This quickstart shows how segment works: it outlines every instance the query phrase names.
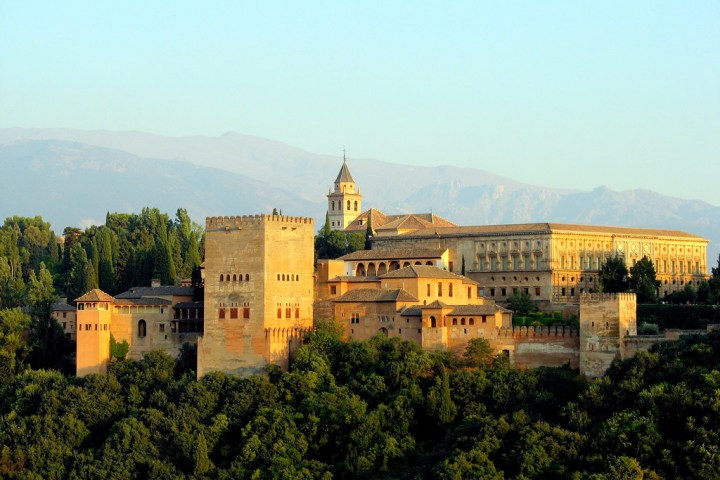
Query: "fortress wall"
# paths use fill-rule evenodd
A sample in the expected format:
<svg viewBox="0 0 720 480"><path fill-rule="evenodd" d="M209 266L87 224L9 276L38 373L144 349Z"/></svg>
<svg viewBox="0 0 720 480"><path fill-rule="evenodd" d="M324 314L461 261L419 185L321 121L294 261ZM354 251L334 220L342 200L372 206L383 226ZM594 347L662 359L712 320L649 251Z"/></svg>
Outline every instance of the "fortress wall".
<svg viewBox="0 0 720 480"><path fill-rule="evenodd" d="M512 364L518 368L535 368L543 366L561 366L569 364L571 368L579 368L579 343L578 328L570 326L557 326L547 327L543 326L531 327L522 327L505 327L497 329L495 338L490 341L492 347L498 352L506 351L510 356Z"/></svg>

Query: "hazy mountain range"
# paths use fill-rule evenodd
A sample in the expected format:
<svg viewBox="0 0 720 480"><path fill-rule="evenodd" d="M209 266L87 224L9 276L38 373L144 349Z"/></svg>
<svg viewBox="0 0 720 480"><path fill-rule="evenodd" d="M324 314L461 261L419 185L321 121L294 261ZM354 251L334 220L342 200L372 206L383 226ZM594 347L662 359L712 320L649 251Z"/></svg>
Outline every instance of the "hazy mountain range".
<svg viewBox="0 0 720 480"><path fill-rule="evenodd" d="M204 216L268 213L275 207L287 214L314 217L320 226L326 211L326 195L341 165L340 157L315 154L278 142L231 132L218 137L168 137L139 132L123 132L12 128L0 130L0 216L19 215L42 215L58 233L67 225L80 226L103 222L106 211L136 212L144 206L155 206L171 214L179 207L186 208L194 220L204 225ZM714 267L720 245L720 208L701 201L677 199L646 190L616 191L600 186L591 191L564 190L526 184L479 169L446 166L422 167L403 165L369 159L351 159L347 162L362 193L364 208L375 207L387 213L416 212L433 212L462 225L534 222L584 223L684 230L711 239L709 262Z"/></svg>

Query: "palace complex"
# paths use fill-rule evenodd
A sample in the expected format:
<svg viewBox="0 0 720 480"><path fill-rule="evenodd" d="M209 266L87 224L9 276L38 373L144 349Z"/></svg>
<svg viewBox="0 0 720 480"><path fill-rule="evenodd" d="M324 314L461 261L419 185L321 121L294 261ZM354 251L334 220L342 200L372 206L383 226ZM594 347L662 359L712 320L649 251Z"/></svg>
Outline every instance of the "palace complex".
<svg viewBox="0 0 720 480"><path fill-rule="evenodd" d="M314 266L314 221L308 218L268 215L206 218L204 298L195 298L191 286L141 286L113 297L96 289L75 300L77 320L67 321L77 339L77 375L104 372L110 359L110 340L129 343L129 358L140 358L147 350L162 349L175 357L184 343L198 344L198 377L215 370L243 376L260 372L270 363L287 370L291 356L316 318L332 318L341 323L348 338L363 340L379 334L415 342L425 348L462 351L473 338L486 338L497 353L505 353L517 367L569 365L590 376L600 376L614 358L631 355L666 337L637 337L634 294L598 294L598 273L605 260L618 255L630 267L647 255L656 266L661 296L707 279L707 240L681 231L545 223L484 226L459 226L434 214L386 215L374 209L363 211L361 194L345 161L327 197L329 228L349 232L373 231L372 250L357 251L335 260L318 260ZM502 303L515 292L526 292L543 310L579 314L579 327L512 327L512 313ZM55 316L68 315L58 308Z"/></svg>

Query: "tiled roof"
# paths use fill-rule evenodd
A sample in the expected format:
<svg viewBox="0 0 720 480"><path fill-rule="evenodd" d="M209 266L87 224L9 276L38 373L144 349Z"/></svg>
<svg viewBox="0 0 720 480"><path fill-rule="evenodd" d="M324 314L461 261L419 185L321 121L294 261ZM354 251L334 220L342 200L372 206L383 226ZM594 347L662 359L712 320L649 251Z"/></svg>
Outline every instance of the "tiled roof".
<svg viewBox="0 0 720 480"><path fill-rule="evenodd" d="M165 296L192 296L194 289L190 286L162 286L158 287L134 287L125 292L119 294L114 298L121 299Z"/></svg>
<svg viewBox="0 0 720 480"><path fill-rule="evenodd" d="M415 296L402 289L355 289L347 292L333 301L338 302L394 302L398 301L407 302L415 302L419 301Z"/></svg>
<svg viewBox="0 0 720 480"><path fill-rule="evenodd" d="M187 309L204 308L204 302L202 301L194 301L192 302L180 302L176 303L173 307L175 309Z"/></svg>
<svg viewBox="0 0 720 480"><path fill-rule="evenodd" d="M75 302L113 302L114 298L108 294L98 289L93 289L75 300Z"/></svg>
<svg viewBox="0 0 720 480"><path fill-rule="evenodd" d="M53 311L76 311L76 307L70 305L66 302L55 302L57 303L53 303L52 308Z"/></svg>
<svg viewBox="0 0 720 480"><path fill-rule="evenodd" d="M369 209L361 214L346 227L345 232L360 231L365 231L369 220L374 231L385 229L393 230L403 223L402 229L441 227L453 227L457 225L452 222L433 213L418 213L387 215L380 211L375 209ZM404 224L407 221L411 223Z"/></svg>
<svg viewBox="0 0 720 480"><path fill-rule="evenodd" d="M625 227L588 225L551 223L532 223L528 224L489 225L477 226L435 227L420 229L396 238L421 237L466 236L497 235L527 233L546 233L557 232L598 233L622 235L658 236L703 239L702 237L677 230L654 229Z"/></svg>
<svg viewBox="0 0 720 480"><path fill-rule="evenodd" d="M506 311L497 305L462 305L460 306L456 306L448 315L456 316L463 315L467 316L472 315L493 315L499 311Z"/></svg>
<svg viewBox="0 0 720 480"><path fill-rule="evenodd" d="M167 305L171 305L171 301L165 299L152 297L144 297L140 298L116 298L115 305L151 305L156 306Z"/></svg>
<svg viewBox="0 0 720 480"><path fill-rule="evenodd" d="M478 284L473 280L464 276L452 273L434 266L428 266L412 265L400 269L389 272L380 276L381 279L394 278L435 278L458 279L462 280L465 284Z"/></svg>
<svg viewBox="0 0 720 480"><path fill-rule="evenodd" d="M355 183L350 172L346 162L344 161L340 171L334 183L349 182Z"/></svg>
<svg viewBox="0 0 720 480"><path fill-rule="evenodd" d="M404 316L422 316L422 311L420 307L418 306L409 306L400 310L400 314Z"/></svg>
<svg viewBox="0 0 720 480"><path fill-rule="evenodd" d="M424 309L429 308L427 309L443 308L448 307L448 305L438 300L436 300L431 303L420 307L422 309Z"/></svg>
<svg viewBox="0 0 720 480"><path fill-rule="evenodd" d="M338 276L329 280L330 282L335 281L342 281L352 283L363 283L368 282L366 283L378 282L380 279L376 276Z"/></svg>
<svg viewBox="0 0 720 480"><path fill-rule="evenodd" d="M425 258L439 259L448 249L434 248L399 248L397 249L369 250L359 250L345 255L339 258L339 260L349 261L368 260L381 260Z"/></svg>

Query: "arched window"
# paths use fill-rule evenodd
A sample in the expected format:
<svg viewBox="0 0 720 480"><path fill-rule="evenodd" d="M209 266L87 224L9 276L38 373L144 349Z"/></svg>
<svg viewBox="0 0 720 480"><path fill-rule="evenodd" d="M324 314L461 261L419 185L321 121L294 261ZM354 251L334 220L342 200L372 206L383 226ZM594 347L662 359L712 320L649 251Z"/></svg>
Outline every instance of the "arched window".
<svg viewBox="0 0 720 480"><path fill-rule="evenodd" d="M283 282L284 280L285 282L285 274L282 274L281 278Z"/></svg>
<svg viewBox="0 0 720 480"><path fill-rule="evenodd" d="M335 202L333 199L332 204L332 211L336 210L335 209Z"/></svg>
<svg viewBox="0 0 720 480"><path fill-rule="evenodd" d="M138 337L146 337L146 320L142 319L138 321Z"/></svg>
<svg viewBox="0 0 720 480"><path fill-rule="evenodd" d="M233 281L237 281L237 275L235 274L233 274Z"/></svg>
<svg viewBox="0 0 720 480"><path fill-rule="evenodd" d="M347 202L347 209L348 211L351 210L351 202L349 199Z"/></svg>
<svg viewBox="0 0 720 480"><path fill-rule="evenodd" d="M222 274L220 274L220 282L223 282L224 280L224 275Z"/></svg>
<svg viewBox="0 0 720 480"><path fill-rule="evenodd" d="M358 211L358 203L356 200L354 203L354 211Z"/></svg>
<svg viewBox="0 0 720 480"><path fill-rule="evenodd" d="M430 319L431 326L432 328L436 328L437 326L437 322L435 317L433 316L431 316Z"/></svg>
<svg viewBox="0 0 720 480"><path fill-rule="evenodd" d="M474 320L473 318L469 318L469 325L472 325L470 326L474 325Z"/></svg>
<svg viewBox="0 0 720 480"><path fill-rule="evenodd" d="M279 281L281 277L280 278L280 274L277 274L277 280Z"/></svg>
<svg viewBox="0 0 720 480"><path fill-rule="evenodd" d="M463 318L461 320L461 325L465 325L466 324L466 320L467 319Z"/></svg>
<svg viewBox="0 0 720 480"><path fill-rule="evenodd" d="M245 281L249 281L249 274L245 274Z"/></svg>
<svg viewBox="0 0 720 480"><path fill-rule="evenodd" d="M457 318L453 318L452 321L452 325L455 325L453 326L457 325Z"/></svg>

